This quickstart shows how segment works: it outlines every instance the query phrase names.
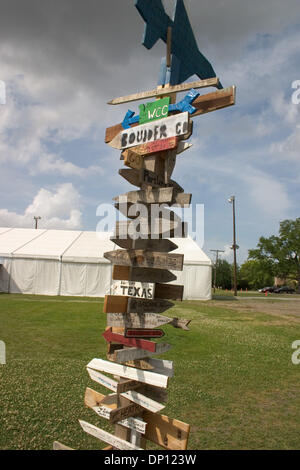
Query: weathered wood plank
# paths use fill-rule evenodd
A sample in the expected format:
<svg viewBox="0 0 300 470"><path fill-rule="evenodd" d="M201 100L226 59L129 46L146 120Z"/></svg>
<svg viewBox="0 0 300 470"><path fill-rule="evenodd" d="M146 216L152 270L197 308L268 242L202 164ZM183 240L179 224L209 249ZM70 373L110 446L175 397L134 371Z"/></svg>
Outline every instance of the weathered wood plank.
<svg viewBox="0 0 300 470"><path fill-rule="evenodd" d="M118 382L103 374L98 371L96 371L87 367L87 370L91 379L99 384L112 391L118 394L131 390L134 390L140 387L140 383L136 381L132 380L122 379Z"/></svg>
<svg viewBox="0 0 300 470"><path fill-rule="evenodd" d="M53 446L53 450L64 450L62 451L69 450L74 450L74 449L67 446L63 444L58 441L54 441Z"/></svg>
<svg viewBox="0 0 300 470"><path fill-rule="evenodd" d="M129 347L136 347L152 352L156 352L156 343L155 342L144 339L129 338L124 336L120 334L117 334L112 332L112 328L110 328L105 331L102 335L108 343L109 342L116 342L120 344L122 344Z"/></svg>
<svg viewBox="0 0 300 470"><path fill-rule="evenodd" d="M172 94L193 89L196 89L208 87L217 87L219 84L219 78L211 78L209 79L185 83L173 86L169 86L167 89L167 95ZM126 96L113 99L108 102L108 104L113 105L121 104L134 101L143 100L147 98L158 97L166 95L166 88L156 88L156 89L144 92L136 93Z"/></svg>
<svg viewBox="0 0 300 470"><path fill-rule="evenodd" d="M158 282L165 283L177 280L177 278L173 273L167 270L158 269L152 268L131 268L131 274L130 271L130 267L124 266L114 265L113 268L112 279L121 280L129 280L129 278L135 281L146 282ZM168 239L154 240L150 239L146 241L153 242L158 241L160 244ZM137 249L147 249L147 247L143 248L140 248L137 242L142 241L141 239L136 240L137 245ZM123 248L130 249L124 246L123 246ZM164 252L167 250L162 250L160 251ZM119 241L121 242L121 238Z"/></svg>
<svg viewBox="0 0 300 470"><path fill-rule="evenodd" d="M168 351L171 347L171 345L167 343L158 343L156 347L156 352L152 353L143 349L137 348L119 349L114 351L113 360L118 363L125 364L129 361L148 358L154 355L160 355Z"/></svg>
<svg viewBox="0 0 300 470"><path fill-rule="evenodd" d="M168 318L168 317L153 313L107 313L107 325L112 327L133 328L155 328L164 325L169 324L173 326L187 331L189 330L188 326L191 320L180 319L176 318Z"/></svg>
<svg viewBox="0 0 300 470"><path fill-rule="evenodd" d="M147 423L145 438L169 450L187 450L188 439L190 430L190 425L175 419L172 419L167 416L158 414L147 410L143 413L143 418Z"/></svg>
<svg viewBox="0 0 300 470"><path fill-rule="evenodd" d="M178 192L184 192L184 190L179 184L172 180L169 181L168 184L165 184L164 178L156 174L152 171L145 169L140 171L133 169L120 169L119 172L120 176L121 176L131 184L135 186L140 187L145 184L155 188L172 187Z"/></svg>
<svg viewBox="0 0 300 470"><path fill-rule="evenodd" d="M166 253L173 251L179 247L170 240L166 239L143 239L139 238L135 240L131 238L125 239L111 238L111 241L122 248L128 250L133 249L133 242L134 244L134 249L140 250L155 251ZM116 265L114 265L114 269L119 267ZM129 279L119 279L122 280L130 280Z"/></svg>
<svg viewBox="0 0 300 470"><path fill-rule="evenodd" d="M85 432L109 444L118 449L123 450L143 450L143 449L134 445L107 432L100 429L93 425L81 420L78 421Z"/></svg>
<svg viewBox="0 0 300 470"><path fill-rule="evenodd" d="M168 384L168 377L148 371L143 371L111 362L100 359L94 358L87 366L88 368L118 376L126 378L151 385L163 388L167 388Z"/></svg>
<svg viewBox="0 0 300 470"><path fill-rule="evenodd" d="M125 205L129 203L157 204L170 203L174 200L174 187L166 187L164 188L160 188L145 190L135 191L131 191L122 195L113 198L116 203Z"/></svg>
<svg viewBox="0 0 300 470"><path fill-rule="evenodd" d="M167 269L181 271L183 270L183 263L184 255L178 254L154 252L147 251L141 250L115 250L108 252L104 253L104 257L110 261L114 264L125 266L139 267L148 268Z"/></svg>
<svg viewBox="0 0 300 470"><path fill-rule="evenodd" d="M179 137L172 137L170 138L157 141L151 142L134 147L132 147L132 150L136 153L142 156L153 154L164 151L174 149L177 147L179 141Z"/></svg>
<svg viewBox="0 0 300 470"><path fill-rule="evenodd" d="M178 155L184 152L189 149L193 146L193 144L182 141L179 141L177 148L177 155Z"/></svg>
<svg viewBox="0 0 300 470"><path fill-rule="evenodd" d="M128 149L122 152L122 156L124 160L124 164L129 167L135 169L140 170L143 166L143 157L135 152L134 150Z"/></svg>
<svg viewBox="0 0 300 470"><path fill-rule="evenodd" d="M162 313L175 305L173 303L163 299L147 300L131 298L128 298L127 311L126 313ZM118 311L123 313L120 310Z"/></svg>
<svg viewBox="0 0 300 470"><path fill-rule="evenodd" d="M151 220L144 219L140 217L130 221L117 221L116 224L114 236L118 238L131 238L136 239L140 238L147 239L176 238L186 238L188 233L188 227L187 222L182 222L178 220L170 220L167 218L158 218L154 215Z"/></svg>
<svg viewBox="0 0 300 470"><path fill-rule="evenodd" d="M155 293L154 298L157 299L168 299L173 300L182 301L183 298L184 286L180 285L166 284L156 283L155 286Z"/></svg>
<svg viewBox="0 0 300 470"><path fill-rule="evenodd" d="M187 133L189 125L189 112L184 112L156 121L154 121L124 130L114 137L108 144L112 147L120 150L130 148L138 145L142 143L146 143L165 139L178 136L182 136Z"/></svg>
<svg viewBox="0 0 300 470"><path fill-rule="evenodd" d="M165 406L147 397L142 394L135 391L129 391L121 394L123 398L124 397L147 410L156 413L160 411L165 408Z"/></svg>
<svg viewBox="0 0 300 470"><path fill-rule="evenodd" d="M220 90L204 95L199 96L193 103L193 105L197 110L193 115L193 117L199 115L218 110L227 107L235 105L236 91L236 86L232 86L225 89Z"/></svg>

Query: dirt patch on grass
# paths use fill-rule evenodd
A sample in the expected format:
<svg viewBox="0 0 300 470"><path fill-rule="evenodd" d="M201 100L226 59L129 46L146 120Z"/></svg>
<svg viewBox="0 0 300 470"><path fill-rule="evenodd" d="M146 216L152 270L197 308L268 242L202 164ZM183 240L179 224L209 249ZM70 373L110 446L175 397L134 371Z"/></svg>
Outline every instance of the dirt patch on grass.
<svg viewBox="0 0 300 470"><path fill-rule="evenodd" d="M252 299L244 300L239 299L238 301L211 301L209 304L218 307L223 307L227 309L232 309L244 313L258 312L275 316L285 320L300 323L300 302L298 301L287 300L287 301L256 300Z"/></svg>

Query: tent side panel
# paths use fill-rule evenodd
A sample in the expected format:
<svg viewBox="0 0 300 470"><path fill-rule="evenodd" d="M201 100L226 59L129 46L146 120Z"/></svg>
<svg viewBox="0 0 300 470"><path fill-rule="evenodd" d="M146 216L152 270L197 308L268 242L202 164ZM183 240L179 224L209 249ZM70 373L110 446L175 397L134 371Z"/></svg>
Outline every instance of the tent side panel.
<svg viewBox="0 0 300 470"><path fill-rule="evenodd" d="M35 281L36 275L36 259L30 259L12 258L11 263L11 268L10 289L10 293L15 293L34 294Z"/></svg>
<svg viewBox="0 0 300 470"><path fill-rule="evenodd" d="M174 273L177 277L176 281L172 282L172 284L179 284L184 285L184 293L183 300L211 300L211 282L212 270L211 266L207 265L195 265L185 264L182 272L174 271Z"/></svg>
<svg viewBox="0 0 300 470"><path fill-rule="evenodd" d="M9 291L9 276L11 259L9 258L1 258L0 273L0 292L3 292L8 293Z"/></svg>
<svg viewBox="0 0 300 470"><path fill-rule="evenodd" d="M104 297L109 292L111 280L111 265L107 263L80 263L62 262L61 285L61 295L70 296Z"/></svg>

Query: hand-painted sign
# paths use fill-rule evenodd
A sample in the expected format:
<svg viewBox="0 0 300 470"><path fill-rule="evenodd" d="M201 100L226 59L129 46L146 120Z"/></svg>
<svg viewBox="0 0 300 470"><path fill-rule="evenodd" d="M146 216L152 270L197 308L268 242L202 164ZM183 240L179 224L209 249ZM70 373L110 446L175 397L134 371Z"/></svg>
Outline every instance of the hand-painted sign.
<svg viewBox="0 0 300 470"><path fill-rule="evenodd" d="M170 138L156 141L134 147L131 150L140 155L143 156L157 153L162 151L175 149L177 146L179 142L177 137L172 137Z"/></svg>
<svg viewBox="0 0 300 470"><path fill-rule="evenodd" d="M188 325L191 321L189 320L174 318L169 318L165 316L153 313L107 313L107 325L112 327L135 328L155 328L163 325L168 324L181 329L188 330Z"/></svg>
<svg viewBox="0 0 300 470"><path fill-rule="evenodd" d="M127 328L125 331L125 337L130 338L159 338L164 336L164 331L158 329L138 328Z"/></svg>
<svg viewBox="0 0 300 470"><path fill-rule="evenodd" d="M164 269L168 269L182 271L183 269L183 261L184 255L145 251L143 250L116 250L104 253L104 257L113 263L120 265L127 266Z"/></svg>
<svg viewBox="0 0 300 470"><path fill-rule="evenodd" d="M131 184L140 187L144 184L148 185L152 187L168 187L172 186L177 192L184 192L184 190L177 182L170 180L166 185L164 180L161 176L156 174L152 171L147 170L143 170L140 172L136 170L132 169L120 169L119 174Z"/></svg>
<svg viewBox="0 0 300 470"><path fill-rule="evenodd" d="M122 393L122 397L123 397L137 404L147 410L156 413L160 411L165 408L165 406L157 402L138 392L133 391L130 391Z"/></svg>
<svg viewBox="0 0 300 470"><path fill-rule="evenodd" d="M152 352L156 352L156 344L155 342L142 339L128 338L120 334L114 333L112 332L112 328L105 330L105 332L101 335L104 337L107 342L116 342L120 344L122 344L129 347L131 346L140 348Z"/></svg>
<svg viewBox="0 0 300 470"><path fill-rule="evenodd" d="M150 103L144 104L139 105L140 112L139 119L139 124L144 124L151 121L160 119L168 117L170 100L170 97L165 97L161 99Z"/></svg>
<svg viewBox="0 0 300 470"><path fill-rule="evenodd" d="M158 343L156 347L155 353L150 352L143 349L133 347L126 349L121 349L115 350L112 358L115 362L122 363L128 363L126 362L131 361L148 358L153 355L160 355L165 353L171 349L171 345L167 343Z"/></svg>
<svg viewBox="0 0 300 470"><path fill-rule="evenodd" d="M171 419L170 417L149 411L145 411L143 415L143 419L147 424L145 438L169 450L186 450L190 429L190 425L175 419Z"/></svg>
<svg viewBox="0 0 300 470"><path fill-rule="evenodd" d="M81 420L79 422L84 431L89 434L107 443L120 450L144 450L129 442L119 438L91 424Z"/></svg>
<svg viewBox="0 0 300 470"><path fill-rule="evenodd" d="M144 283L132 281L124 280L116 280L112 281L111 290L112 295L118 295L132 297L148 299L154 299L155 284L151 283Z"/></svg>
<svg viewBox="0 0 300 470"><path fill-rule="evenodd" d="M161 299L155 300L149 300L139 299L132 297L119 296L109 295L105 296L103 311L105 313L146 313L150 312L157 313L162 313L173 306L174 304L166 300Z"/></svg>
<svg viewBox="0 0 300 470"><path fill-rule="evenodd" d="M136 146L140 144L166 139L172 137L184 135L188 132L189 126L189 112L185 112L159 120L159 124L155 121L130 128L130 130L125 130L117 135L109 144L111 147L118 149L124 149Z"/></svg>

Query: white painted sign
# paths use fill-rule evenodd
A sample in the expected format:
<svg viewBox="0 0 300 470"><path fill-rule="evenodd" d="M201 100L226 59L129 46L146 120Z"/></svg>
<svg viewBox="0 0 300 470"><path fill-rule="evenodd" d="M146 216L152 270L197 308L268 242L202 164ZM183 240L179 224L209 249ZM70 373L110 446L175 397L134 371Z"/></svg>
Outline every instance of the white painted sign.
<svg viewBox="0 0 300 470"><path fill-rule="evenodd" d="M119 364L95 358L86 367L96 370L118 376L134 380L151 385L164 388L167 388L168 384L168 377L164 375L143 370L137 369Z"/></svg>
<svg viewBox="0 0 300 470"><path fill-rule="evenodd" d="M135 417L137 418L130 417L116 423L118 424L138 432L145 434L146 430L146 427L147 423L145 423L141 418ZM112 409L107 406L104 405L100 406L95 406L91 408L96 412L96 414L99 416L105 419L109 420Z"/></svg>
<svg viewBox="0 0 300 470"><path fill-rule="evenodd" d="M131 297L146 299L154 299L154 295L155 285L154 283L139 282L124 280L113 280L111 287L111 293L114 295L126 296Z"/></svg>
<svg viewBox="0 0 300 470"><path fill-rule="evenodd" d="M84 431L89 434L107 443L120 450L143 450L143 449L134 445L107 432L99 428L84 421L79 420L79 422Z"/></svg>
<svg viewBox="0 0 300 470"><path fill-rule="evenodd" d="M111 147L118 149L125 149L147 143L166 139L187 134L189 130L189 112L185 112L155 121L151 122L127 129L119 133L109 144Z"/></svg>
<svg viewBox="0 0 300 470"><path fill-rule="evenodd" d="M122 396L135 403L152 412L156 413L160 411L165 408L165 406L147 397L140 393L133 391L127 391L129 392L125 392L121 393Z"/></svg>

